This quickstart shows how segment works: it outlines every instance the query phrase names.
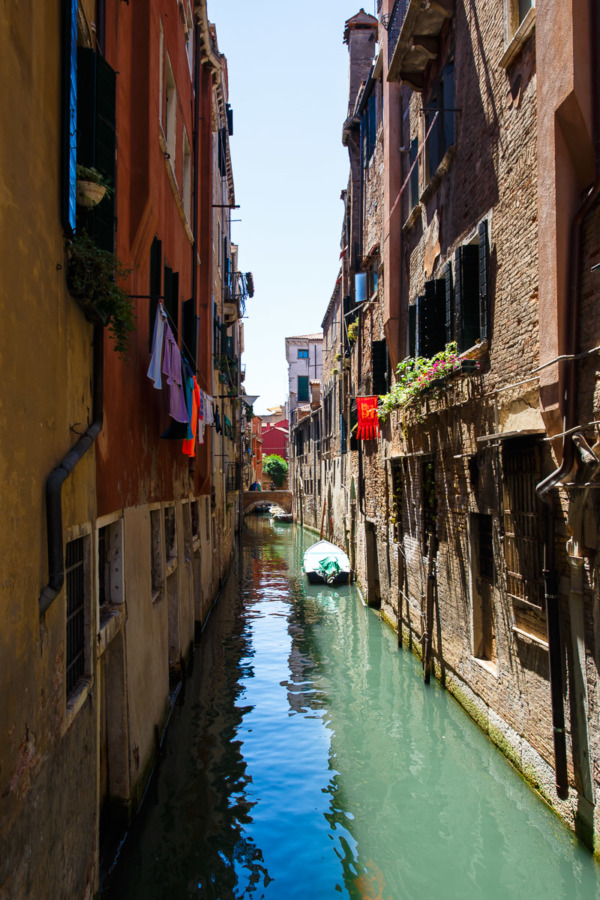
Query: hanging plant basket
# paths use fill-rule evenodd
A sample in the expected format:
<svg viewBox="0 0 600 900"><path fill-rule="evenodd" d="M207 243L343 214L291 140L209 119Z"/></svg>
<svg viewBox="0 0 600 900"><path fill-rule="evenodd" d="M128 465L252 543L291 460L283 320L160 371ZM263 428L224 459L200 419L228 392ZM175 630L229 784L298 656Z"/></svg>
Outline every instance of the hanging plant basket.
<svg viewBox="0 0 600 900"><path fill-rule="evenodd" d="M99 204L104 197L107 191L107 187L105 185L92 181L78 179L76 183L76 201L78 205L87 208L92 208Z"/></svg>

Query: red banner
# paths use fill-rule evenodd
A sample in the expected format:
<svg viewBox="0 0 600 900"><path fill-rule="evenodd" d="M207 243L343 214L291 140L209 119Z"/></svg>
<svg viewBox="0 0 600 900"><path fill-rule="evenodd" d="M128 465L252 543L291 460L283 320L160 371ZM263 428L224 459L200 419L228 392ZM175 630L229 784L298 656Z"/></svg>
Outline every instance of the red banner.
<svg viewBox="0 0 600 900"><path fill-rule="evenodd" d="M358 420L357 439L365 440L374 439L380 436L379 423L377 411L378 396L356 398L358 415Z"/></svg>

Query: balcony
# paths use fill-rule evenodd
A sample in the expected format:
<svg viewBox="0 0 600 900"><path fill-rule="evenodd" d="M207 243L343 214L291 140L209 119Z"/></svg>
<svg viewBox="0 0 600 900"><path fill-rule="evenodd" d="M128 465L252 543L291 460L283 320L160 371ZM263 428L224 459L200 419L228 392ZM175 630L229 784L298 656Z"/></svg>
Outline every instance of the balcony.
<svg viewBox="0 0 600 900"><path fill-rule="evenodd" d="M425 84L425 71L431 60L435 60L439 54L440 37L445 24L454 14L455 0L397 0L387 24L388 36L388 56L389 62L388 81L405 83L415 91L422 92Z"/></svg>

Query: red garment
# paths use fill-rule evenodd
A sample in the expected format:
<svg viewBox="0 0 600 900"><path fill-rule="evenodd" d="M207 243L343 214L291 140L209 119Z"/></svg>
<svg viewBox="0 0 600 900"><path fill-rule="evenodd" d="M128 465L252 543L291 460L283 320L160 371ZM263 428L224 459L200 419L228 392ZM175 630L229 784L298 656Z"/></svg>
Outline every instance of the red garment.
<svg viewBox="0 0 600 900"><path fill-rule="evenodd" d="M374 439L379 436L379 422L377 410L378 396L372 396L370 397L357 397L358 425L356 438L364 440Z"/></svg>
<svg viewBox="0 0 600 900"><path fill-rule="evenodd" d="M182 449L184 454L190 457L195 457L195 448L198 422L201 405L201 393L195 377L193 379L192 408L191 424L192 438L184 439Z"/></svg>

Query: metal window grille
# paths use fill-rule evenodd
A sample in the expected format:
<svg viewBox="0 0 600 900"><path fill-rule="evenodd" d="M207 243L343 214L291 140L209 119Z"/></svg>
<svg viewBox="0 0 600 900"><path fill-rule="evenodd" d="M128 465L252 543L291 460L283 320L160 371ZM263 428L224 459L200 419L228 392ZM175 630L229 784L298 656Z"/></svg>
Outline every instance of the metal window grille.
<svg viewBox="0 0 600 900"><path fill-rule="evenodd" d="M540 530L542 519L534 487L540 479L539 451L537 446L520 442L506 444L503 451L504 485L504 498L505 558L507 573L507 593L515 599L541 607L542 603L542 544Z"/></svg>
<svg viewBox="0 0 600 900"><path fill-rule="evenodd" d="M386 27L388 32L388 59L391 60L396 47L408 8L410 0L396 0L395 4Z"/></svg>
<svg viewBox="0 0 600 900"><path fill-rule="evenodd" d="M177 555L176 531L175 512L175 507L167 507L164 511L165 534L166 552L167 559L170 560L174 559Z"/></svg>
<svg viewBox="0 0 600 900"><path fill-rule="evenodd" d="M435 539L437 532L437 501L435 475L435 462L433 459L423 460L421 473L422 475L422 497L423 550L424 554L428 554L431 538Z"/></svg>
<svg viewBox="0 0 600 900"><path fill-rule="evenodd" d="M85 629L84 612L85 590L84 549L84 538L79 538L66 544L66 578L67 600L66 646L66 685L67 695L70 695L85 672Z"/></svg>
<svg viewBox="0 0 600 900"><path fill-rule="evenodd" d="M392 505L394 524L394 537L397 542L402 541L403 531L404 484L404 474L402 462L401 461L392 465L392 484L393 498Z"/></svg>

